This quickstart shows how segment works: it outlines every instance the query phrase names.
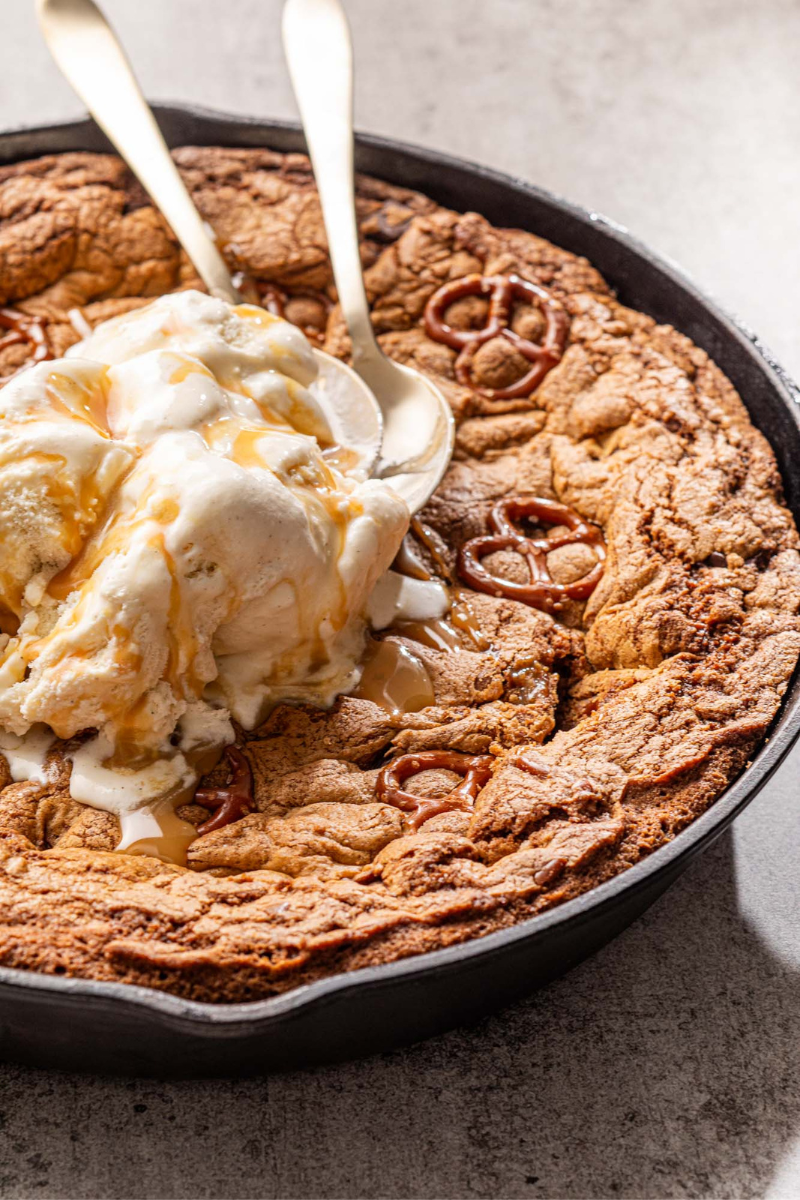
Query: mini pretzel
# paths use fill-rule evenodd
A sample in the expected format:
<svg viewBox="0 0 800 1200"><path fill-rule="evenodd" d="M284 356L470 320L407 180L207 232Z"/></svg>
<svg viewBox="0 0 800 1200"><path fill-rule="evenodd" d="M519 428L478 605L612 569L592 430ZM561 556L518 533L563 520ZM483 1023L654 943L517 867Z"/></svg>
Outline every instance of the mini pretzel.
<svg viewBox="0 0 800 1200"><path fill-rule="evenodd" d="M560 362L565 346L569 324L567 314L558 302L543 288L515 274L507 276L484 276L472 274L445 284L430 297L424 312L424 327L429 337L459 351L455 364L456 380L490 399L499 400L527 397L536 389L553 366ZM496 336L502 336L532 364L530 370L516 382L504 388L492 389L476 387L472 377L472 361L478 348ZM448 307L455 301L471 295L489 296L489 308L486 324L480 330L456 330L444 320ZM544 339L540 345L522 337L509 327L514 301L525 300L542 310L546 323Z"/></svg>
<svg viewBox="0 0 800 1200"><path fill-rule="evenodd" d="M201 836L221 828L252 811L254 806L253 791L253 776L248 760L242 752L235 747L229 747L224 751L230 767L229 783L225 787L199 789L195 794L194 801L205 808L215 810L212 816L197 828L197 834Z"/></svg>
<svg viewBox="0 0 800 1200"><path fill-rule="evenodd" d="M472 756L452 751L437 750L404 755L387 764L380 772L376 784L377 798L400 809L407 814L408 821L415 830L433 816L452 810L471 811L480 790L491 777L494 760L491 756ZM427 798L404 791L402 785L406 780L420 772L435 769L447 770L463 776L462 782L444 797Z"/></svg>
<svg viewBox="0 0 800 1200"><path fill-rule="evenodd" d="M398 240L406 232L413 218L413 213L409 211L408 215L402 220L396 223L391 223L388 219L388 210L387 205L383 205L375 215L376 230L370 236L374 239L387 243L392 243Z"/></svg>
<svg viewBox="0 0 800 1200"><path fill-rule="evenodd" d="M262 291L262 304L268 311L285 320L285 307L291 299L308 299L318 302L323 306L327 317L335 305L325 293L311 289L299 289L288 292L272 284L267 284ZM307 324L299 327L305 336L313 340L321 340L324 336L324 331L315 326Z"/></svg>
<svg viewBox="0 0 800 1200"><path fill-rule="evenodd" d="M494 533L473 538L461 547L458 557L458 570L462 579L475 589L499 597L506 597L546 611L558 611L567 599L584 600L589 597L602 577L606 555L606 548L600 528L583 520L576 511L560 503L536 497L518 497L497 502L490 515L489 523ZM563 584L552 579L547 564L547 554L561 546L580 543L591 546L598 560L588 573L574 582ZM529 583L521 583L496 577L484 566L482 560L491 553L512 549L525 559L529 573ZM539 524L568 527L566 532L535 538L527 536L516 523L525 518L534 518Z"/></svg>
<svg viewBox="0 0 800 1200"><path fill-rule="evenodd" d="M0 338L0 351L13 345L28 342L34 347L32 355L19 367L8 375L0 377L0 382L7 382L22 370L35 363L53 358L53 354L45 333L45 326L40 320L12 309L0 308L0 327L9 331Z"/></svg>

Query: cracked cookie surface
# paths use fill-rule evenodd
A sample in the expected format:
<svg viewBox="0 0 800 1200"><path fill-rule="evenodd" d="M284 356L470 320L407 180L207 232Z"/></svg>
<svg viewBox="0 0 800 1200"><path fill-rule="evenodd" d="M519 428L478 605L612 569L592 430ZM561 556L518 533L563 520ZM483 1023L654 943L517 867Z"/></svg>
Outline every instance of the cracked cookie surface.
<svg viewBox="0 0 800 1200"><path fill-rule="evenodd" d="M362 177L357 186L362 255L375 325L385 352L430 374L448 397L458 422L456 457L410 538L429 571L452 582L466 618L452 623L447 646L402 626L375 636L376 645L410 656L430 683L413 711L392 711L361 695L340 697L331 710L281 706L238 743L254 772L254 811L196 838L186 868L116 852L117 819L70 799L64 747L55 747L48 784L12 783L0 758L0 962L13 967L149 985L205 1001L257 999L322 976L455 943L529 917L609 879L670 839L710 805L749 760L776 711L800 652L800 562L797 531L782 498L775 458L731 385L706 354L677 332L621 305L591 264L529 233L494 228L479 215L452 213L415 193ZM199 284L167 228L115 157L69 153L0 169L0 303L41 321L54 354L61 354L90 327L166 291ZM230 265L279 294L283 311L330 353L346 357L350 347L335 297L320 211L306 158L267 151L183 148L174 155L202 213L214 227ZM588 600L568 600L556 615L458 584L457 553L466 541L486 534L494 506L519 495L561 502L602 530L607 552L602 578ZM501 397L531 366L507 336L485 339L470 358L470 387L456 377L457 349L428 337L423 314L430 299L445 283L474 275L520 277L547 290L570 320L564 354L531 395ZM399 756L438 753L492 757L493 775L462 808L431 803L432 816L417 825L377 787L380 770ZM424 759L402 789L429 802L448 796L463 781L446 755ZM550 578L565 585L585 575L594 561L588 546L572 543L547 555ZM447 325L467 332L485 326L488 300L469 293L448 306ZM542 340L545 320L537 307L520 303L509 313L509 329L531 343ZM21 340L0 347L0 377L23 367L32 347ZM483 559L493 575L516 579L518 555L502 549ZM208 820L208 808L188 804L180 814L197 826ZM222 765L206 781L211 788L225 781Z"/></svg>

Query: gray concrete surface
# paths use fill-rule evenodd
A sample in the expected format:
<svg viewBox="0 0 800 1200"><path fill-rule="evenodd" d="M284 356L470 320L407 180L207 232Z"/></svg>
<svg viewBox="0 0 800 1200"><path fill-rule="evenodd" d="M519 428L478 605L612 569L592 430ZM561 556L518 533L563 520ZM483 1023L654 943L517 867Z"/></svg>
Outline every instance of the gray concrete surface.
<svg viewBox="0 0 800 1200"><path fill-rule="evenodd" d="M0 1194L6 1197L739 1197L800 1196L800 924L797 920L800 850L796 754L725 838L649 914L597 957L532 999L475 1027L386 1057L321 1071L243 1082L158 1084L0 1068ZM684 265L710 291L749 322L800 377L798 195L800 191L800 5L794 0L511 0L349 0L360 64L357 117L361 127L462 154L513 172L605 212ZM107 0L150 95L265 115L294 115L277 36L278 0ZM0 126L50 120L80 111L37 39L30 0L4 0L0 64Z"/></svg>

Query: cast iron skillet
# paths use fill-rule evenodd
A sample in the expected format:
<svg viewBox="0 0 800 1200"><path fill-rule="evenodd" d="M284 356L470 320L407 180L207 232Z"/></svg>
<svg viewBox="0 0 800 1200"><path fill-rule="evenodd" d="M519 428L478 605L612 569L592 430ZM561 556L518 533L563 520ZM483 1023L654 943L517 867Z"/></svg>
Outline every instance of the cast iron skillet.
<svg viewBox="0 0 800 1200"><path fill-rule="evenodd" d="M387 965L342 974L262 1002L217 1006L187 1001L149 989L0 969L0 1052L4 1057L50 1067L132 1074L199 1076L272 1070L367 1054L431 1035L506 1004L559 975L602 946L642 913L733 820L777 768L800 730L800 682L796 673L765 743L749 766L707 813L666 846L626 872L569 903L510 928L467 943ZM800 393L752 334L723 314L671 265L660 260L617 225L512 178L447 156L370 136L357 138L357 169L389 181L418 189L449 208L479 211L496 225L522 227L590 259L627 304L676 327L709 353L738 388L753 421L774 447L791 509L800 522ZM294 125L236 118L190 108L157 106L157 117L169 143L267 147L282 151L303 149L302 135ZM86 120L0 135L0 163L69 150L109 150L96 125Z"/></svg>

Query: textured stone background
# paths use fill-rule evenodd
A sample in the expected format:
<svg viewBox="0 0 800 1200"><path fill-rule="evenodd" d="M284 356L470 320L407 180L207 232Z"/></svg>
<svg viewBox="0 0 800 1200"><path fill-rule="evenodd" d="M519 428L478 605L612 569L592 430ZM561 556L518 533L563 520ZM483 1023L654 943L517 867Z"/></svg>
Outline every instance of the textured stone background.
<svg viewBox="0 0 800 1200"><path fill-rule="evenodd" d="M800 929L796 920L800 847L795 755L725 838L642 920L590 962L528 1001L481 1024L402 1052L348 1066L254 1081L168 1084L98 1079L0 1067L0 1193L5 1197L491 1197L795 1197L800 1194ZM800 349L796 334L800 279L797 197L800 192L800 6L793 0L499 0L349 0L359 60L357 119L360 127L452 151L512 172L607 213L677 261L759 332L798 377ZM270 116L295 115L279 47L279 0L107 0L149 95ZM0 126L75 116L80 109L38 41L30 0L4 0L0 63Z"/></svg>

